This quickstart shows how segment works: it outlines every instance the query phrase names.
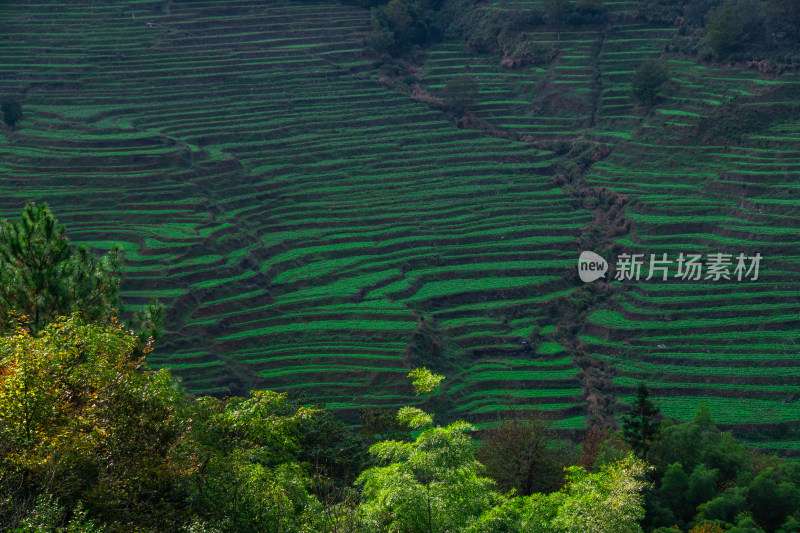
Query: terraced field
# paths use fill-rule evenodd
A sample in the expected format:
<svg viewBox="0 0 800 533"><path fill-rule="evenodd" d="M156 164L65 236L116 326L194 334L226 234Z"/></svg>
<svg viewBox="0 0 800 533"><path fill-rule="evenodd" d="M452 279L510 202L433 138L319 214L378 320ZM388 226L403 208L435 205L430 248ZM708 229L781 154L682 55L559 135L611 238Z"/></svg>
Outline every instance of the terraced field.
<svg viewBox="0 0 800 533"><path fill-rule="evenodd" d="M586 360L600 364L609 382L607 393L626 401L638 380L647 380L666 413L686 420L703 400L720 413L720 421L746 432L800 421L798 350L798 146L796 74L769 77L746 69L703 66L685 58L664 56L673 77L654 110L639 107L628 97L629 76L643 58L657 57L674 30L637 23L630 16L635 2L609 2L613 24L565 31L542 26L532 38L559 47L553 63L516 70L501 69L498 57L469 55L464 43L447 40L423 52L419 81L434 96L453 76L467 72L477 79L481 93L473 114L482 126L459 130L451 116L385 87L362 42L369 29L368 11L332 2L178 2L142 0L96 4L46 1L0 7L9 31L0 37L1 94L23 94L25 116L16 131L0 134L0 217L17 216L26 199L47 200L75 240L102 250L121 241L126 255L125 299L134 308L154 296L169 304L168 334L151 362L174 369L194 391L229 395L253 387L303 391L354 420L360 406L397 406L413 401L403 383L409 368L424 363L449 375L439 403L448 413L487 425L510 407L550 412L566 431L584 428L596 390L587 388ZM758 281L613 281L609 300L585 303L588 316L579 336L564 334L566 317L552 312L581 290L574 262L599 209L551 179L563 168L564 156L545 147L577 138L611 148L584 173L587 189L612 191L627 200L628 231L606 242L614 253L759 253L764 257ZM540 2L488 2L486 8L524 9ZM745 117L726 130L720 109ZM788 435L774 448L795 451L797 436Z"/></svg>
<svg viewBox="0 0 800 533"><path fill-rule="evenodd" d="M561 350L543 349L531 362L520 342L546 321L538 309L550 299L572 289L560 273L572 264L575 235L591 218L550 182L549 169L556 156L524 143L486 137L477 131L459 130L429 108L388 92L368 73L360 42L368 28L368 12L328 3L265 4L195 2L163 11L163 1L111 6L40 4L35 18L24 8L8 8L19 29L4 42L4 57L19 79L4 81L3 92L26 91L26 117L18 131L3 140L3 215L14 216L25 198L48 199L76 239L101 249L118 240L125 243L128 275L123 293L137 304L154 295L170 303L169 335L152 362L176 370L192 390L227 394L247 387L302 388L313 398L345 412L363 405L395 405L409 401L406 388L398 387L418 353L439 349L440 366L450 372L455 409L478 417L538 389L542 407L584 424L579 371ZM495 405L473 400L482 388L493 388ZM41 74L44 61L53 65L52 77ZM57 20L71 31L53 32Z"/></svg>
<svg viewBox="0 0 800 533"><path fill-rule="evenodd" d="M534 39L555 44L561 52L552 65L502 73L496 58L472 58L470 72L479 79L489 69L480 94L499 104L476 106L475 114L489 123L535 139L580 136L615 147L608 157L592 166L586 174L587 184L595 190L612 190L628 200L625 216L630 231L614 239L606 254L612 263L620 253L644 254L645 265L641 279L612 282L613 297L588 315L577 350L604 364L614 395L621 401L629 400L638 380L647 380L666 413L679 419L689 419L702 401L714 407L722 423L745 432L764 427L782 431L800 418L798 351L798 214L796 197L798 138L797 127L798 77L788 72L778 78L739 68L704 66L685 58L660 53L675 30L632 22L622 10L613 24L574 32L540 31ZM676 278L675 263L669 270L669 280L646 279L649 255L665 253L674 261L681 254L731 253L734 271L738 254L762 254L759 280L684 281ZM640 60L659 57L670 69L671 80L653 110L641 108L629 95L629 79ZM448 72L459 73L454 64L466 61L458 43L445 43L430 51L425 76L433 89L445 83ZM488 8L513 10L542 4L534 2L497 2ZM552 112L546 104L554 98L573 101ZM790 440L784 450L796 450Z"/></svg>
<svg viewBox="0 0 800 533"><path fill-rule="evenodd" d="M685 420L702 400L715 410L721 422L746 432L763 425L788 432L800 415L796 402L800 396L800 368L798 364L798 327L800 320L797 243L796 174L798 144L787 128L794 116L775 113L777 109L791 109L797 104L797 76L789 73L774 81L740 69L700 69L686 61L670 61L673 77L669 96L659 109L642 122L638 137L592 168L588 180L596 186L610 186L636 199L625 215L634 224L631 233L617 240L617 251L675 258L680 254L731 254L730 279L709 280L707 270L699 281L679 280L673 264L668 282L660 279L618 282L618 288L607 309L591 313L584 328L586 349L614 366L616 376L613 381L620 396L633 393L635 380L647 379L665 413ZM744 124L736 139L721 130L708 140L709 117L719 118L719 107L727 105L730 113L740 113ZM740 281L733 272L738 254L763 256L757 280L746 277ZM748 123L747 107L770 118L768 124ZM784 450L797 450L789 441Z"/></svg>

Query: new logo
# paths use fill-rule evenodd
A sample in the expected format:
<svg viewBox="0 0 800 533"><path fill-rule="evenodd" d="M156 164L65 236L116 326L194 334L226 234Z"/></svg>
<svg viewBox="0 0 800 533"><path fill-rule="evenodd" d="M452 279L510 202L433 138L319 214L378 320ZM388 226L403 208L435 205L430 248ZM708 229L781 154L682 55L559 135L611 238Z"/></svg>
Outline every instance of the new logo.
<svg viewBox="0 0 800 533"><path fill-rule="evenodd" d="M580 255L578 265L579 277L584 282L590 282L605 276L605 275L608 270L608 264L604 258L593 252L589 251L583 251Z"/></svg>

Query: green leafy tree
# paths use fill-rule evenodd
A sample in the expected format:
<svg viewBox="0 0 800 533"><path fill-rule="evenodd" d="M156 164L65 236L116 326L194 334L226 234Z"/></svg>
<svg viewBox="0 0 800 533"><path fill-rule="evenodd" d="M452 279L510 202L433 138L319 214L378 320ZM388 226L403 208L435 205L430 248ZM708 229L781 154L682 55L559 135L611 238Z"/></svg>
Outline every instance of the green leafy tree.
<svg viewBox="0 0 800 533"><path fill-rule="evenodd" d="M800 531L800 513L795 513L794 515L789 517L786 521L776 533L790 533L796 531Z"/></svg>
<svg viewBox="0 0 800 533"><path fill-rule="evenodd" d="M701 519L712 521L733 522L735 517L744 511L746 500L745 490L740 487L731 487L721 495L701 504L697 507L698 515Z"/></svg>
<svg viewBox="0 0 800 533"><path fill-rule="evenodd" d="M741 520L737 516L745 510L748 487L753 478L756 457L735 441L730 434L721 432L715 425L707 406L701 405L695 417L689 422L678 424L667 421L663 423L659 438L651 447L647 457L655 467L655 478L661 488L648 497L648 511L646 527L669 527L676 523L682 526L691 525L692 521L703 520L734 524ZM795 474L788 473L777 478L777 482L794 480Z"/></svg>
<svg viewBox="0 0 800 533"><path fill-rule="evenodd" d="M388 408L383 408L365 407L360 414L361 429L359 433L362 438L369 444L373 444L378 441L383 440L410 440L410 432L408 426L402 423L398 420L396 411Z"/></svg>
<svg viewBox="0 0 800 533"><path fill-rule="evenodd" d="M717 54L723 56L730 52L736 45L743 29L742 23L731 2L726 2L723 6L716 11L709 20L707 27L707 32L704 42Z"/></svg>
<svg viewBox="0 0 800 533"><path fill-rule="evenodd" d="M689 503L687 495L689 487L689 475L686 473L681 464L676 462L668 467L661 481L661 486L659 489L659 495L662 501L666 503L673 516L685 526L686 521L691 518L693 508Z"/></svg>
<svg viewBox="0 0 800 533"><path fill-rule="evenodd" d="M432 394L440 385L445 376L436 374L424 367L412 370L407 377L412 379L412 385L415 395Z"/></svg>
<svg viewBox="0 0 800 533"><path fill-rule="evenodd" d="M728 533L765 533L764 529L761 528L751 516L746 515L741 517L737 524L732 528L728 530L727 529Z"/></svg>
<svg viewBox="0 0 800 533"><path fill-rule="evenodd" d="M12 533L101 533L105 530L86 517L87 513L79 501L69 520L65 525L64 509L52 496L43 494L37 498L35 506L31 511L21 522L20 526L14 529Z"/></svg>
<svg viewBox="0 0 800 533"><path fill-rule="evenodd" d="M640 383L637 388L637 395L629 414L624 417L622 423L625 439L641 457L645 457L659 430L659 421L660 411L649 399L649 391L644 383Z"/></svg>
<svg viewBox="0 0 800 533"><path fill-rule="evenodd" d="M0 112L2 115L3 120L9 127L14 128L19 120L22 118L22 106L17 100L9 99L5 99L0 104Z"/></svg>
<svg viewBox="0 0 800 533"><path fill-rule="evenodd" d="M414 428L424 428L414 442L386 441L377 443L370 448L370 452L382 465L371 468L362 473L357 481L363 488L360 510L367 530L372 532L425 533L459 531L493 505L493 481L480 475L481 467L474 457L474 442L466 433L475 428L466 422L455 422L445 427L432 427L430 418L420 412L405 411L404 417Z"/></svg>
<svg viewBox="0 0 800 533"><path fill-rule="evenodd" d="M439 7L439 2L427 2L416 0L391 0L371 9L371 21L373 32L368 36L367 41L368 46L378 53L387 53L396 57L406 52L415 45L421 45L438 35L439 31L437 17L433 11Z"/></svg>
<svg viewBox="0 0 800 533"><path fill-rule="evenodd" d="M602 465L620 461L632 451L632 447L625 441L620 433L613 433L610 438L601 443L599 447L598 453L592 466L592 471L596 471Z"/></svg>
<svg viewBox="0 0 800 533"><path fill-rule="evenodd" d="M695 514L696 506L715 498L719 472L715 469L708 469L705 464L701 463L695 467L690 476L686 495L692 514Z"/></svg>
<svg viewBox="0 0 800 533"><path fill-rule="evenodd" d="M453 110L460 113L464 112L472 106L477 98L479 91L479 87L476 81L470 75L463 74L454 77L448 81L442 91L442 95L448 106Z"/></svg>
<svg viewBox="0 0 800 533"><path fill-rule="evenodd" d="M748 479L753 467L751 454L734 439L729 432L723 433L716 427L707 406L701 404L695 417L689 422L681 424L665 423L662 427L659 438L652 446L648 454L649 461L662 473L671 463L680 462L686 471L693 471L698 464L704 464L709 468L718 469L718 484L734 483L741 479Z"/></svg>
<svg viewBox="0 0 800 533"><path fill-rule="evenodd" d="M364 437L352 431L329 411L318 411L312 420L299 426L298 440L300 448L297 458L299 462L308 464L314 483L314 492L321 501L341 501L347 499L349 492L347 488L363 469L368 459L368 446Z"/></svg>
<svg viewBox="0 0 800 533"><path fill-rule="evenodd" d="M645 463L631 454L619 461L603 465L597 473L589 473L583 467L575 466L567 469L567 481L561 490L547 495L539 493L526 497L506 498L498 505L485 512L467 529L467 533L497 533L508 532L545 533L583 532L600 533L638 533L642 531L639 522L644 515L644 497L642 492L648 485L644 478L648 468Z"/></svg>
<svg viewBox="0 0 800 533"><path fill-rule="evenodd" d="M303 425L312 423L319 410L290 404L285 394L268 391L253 391L247 398L235 397L224 401L209 397L200 398L193 407L194 435L199 466L187 482L186 489L192 507L208 526L224 531L235 531L245 533L265 531L296 531L304 521L314 522L321 508L310 495L311 478L297 459Z"/></svg>
<svg viewBox="0 0 800 533"><path fill-rule="evenodd" d="M132 523L160 527L175 520L172 514L173 484L193 468L192 454L179 453L188 443L190 425L184 414L184 394L165 370L153 372L145 367L145 354L137 355L138 338L118 325L87 325L74 317L52 322L35 334L21 328L0 339L0 439L4 444L0 458L0 487L16 487L13 493L0 495L0 516L19 516L19 509L29 505L28 496L43 493L51 494L69 507L81 499L88 510L107 524L116 524L110 531L130 530Z"/></svg>
<svg viewBox="0 0 800 533"><path fill-rule="evenodd" d="M602 466L599 473L589 474L581 467L575 466L567 469L567 483L563 489L564 497L553 523L560 531L567 531L601 533L640 533L642 529L639 523L644 516L644 497L641 492L649 485L644 478L648 468L645 463L631 454L620 461Z"/></svg>
<svg viewBox="0 0 800 533"><path fill-rule="evenodd" d="M482 467L475 459L475 441L466 433L476 428L466 422L458 421L444 427L434 427L432 417L418 408L404 407L398 412L398 420L421 432L414 441L408 442L392 440L379 442L370 447L370 452L379 464L363 472L355 482L363 487L362 500L359 510L367 531L381 533L389 531L399 533L441 533L461 530L493 504L496 497L492 480L480 475ZM418 369L408 375L414 379L414 387L418 394L433 392L443 378L423 369Z"/></svg>
<svg viewBox="0 0 800 533"><path fill-rule="evenodd" d="M782 481L778 473L773 469L767 469L756 477L749 486L748 505L756 522L769 532L777 529L784 523L791 513L795 512L800 504L800 492L795 484L787 481Z"/></svg>
<svg viewBox="0 0 800 533"><path fill-rule="evenodd" d="M669 74L662 62L651 60L640 63L631 78L631 91L634 97L641 103L645 104L654 102L659 89L669 80Z"/></svg>
<svg viewBox="0 0 800 533"><path fill-rule="evenodd" d="M486 466L487 475L496 481L501 492L505 492L514 489L518 495L526 496L539 492L551 492L559 489L564 480L564 469L572 458L567 447L558 443L554 432L547 421L540 417L515 417L505 419L501 423L485 432L478 456L479 461Z"/></svg>

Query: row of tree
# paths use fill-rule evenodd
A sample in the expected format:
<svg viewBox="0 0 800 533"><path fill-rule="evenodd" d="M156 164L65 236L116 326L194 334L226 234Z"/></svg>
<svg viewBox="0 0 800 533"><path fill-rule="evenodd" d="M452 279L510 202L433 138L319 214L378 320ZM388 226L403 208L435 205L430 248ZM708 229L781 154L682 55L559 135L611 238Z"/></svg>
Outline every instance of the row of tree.
<svg viewBox="0 0 800 533"><path fill-rule="evenodd" d="M371 8L371 19L372 31L367 38L367 46L379 55L386 54L393 56L399 56L409 51L413 46L423 46L438 38L442 31L442 20L437 11L441 8L442 0L391 0L386 3L379 4Z"/></svg>
<svg viewBox="0 0 800 533"><path fill-rule="evenodd" d="M379 54L402 55L415 46L424 46L446 34L463 38L474 52L493 53L520 58L521 64L545 63L554 57L555 50L527 38L526 32L542 25L561 27L605 23L610 13L602 0L544 0L540 7L512 11L486 8L469 0L392 0L387 2L372 0L352 0L361 6L371 8L373 30L367 40L368 46ZM756 54L768 54L800 45L800 4L795 0L644 0L637 12L638 16L649 21L677 24L688 33L697 28L705 28L703 43L721 57L745 48Z"/></svg>
<svg viewBox="0 0 800 533"><path fill-rule="evenodd" d="M470 0L391 0L387 1L363 0L352 0L358 5L371 8L372 31L367 38L367 46L378 54L388 54L395 57L405 54L417 46L423 46L445 35L464 37L472 51L504 54L526 60L525 64L545 63L553 58L557 49L551 46L528 39L525 32L542 25L569 26L604 23L607 19L609 11L602 0L545 0L540 8L535 6L524 10L508 10L492 9Z"/></svg>
<svg viewBox="0 0 800 533"><path fill-rule="evenodd" d="M778 63L792 62L797 55L800 44L800 4L795 0L644 0L638 12L639 16L647 21L674 24L681 28L669 49L687 54L704 53L705 49L719 58L771 60Z"/></svg>
<svg viewBox="0 0 800 533"><path fill-rule="evenodd" d="M800 43L800 3L793 0L729 0L709 12L705 42L719 55L724 56L741 47L757 45L784 45L795 47Z"/></svg>

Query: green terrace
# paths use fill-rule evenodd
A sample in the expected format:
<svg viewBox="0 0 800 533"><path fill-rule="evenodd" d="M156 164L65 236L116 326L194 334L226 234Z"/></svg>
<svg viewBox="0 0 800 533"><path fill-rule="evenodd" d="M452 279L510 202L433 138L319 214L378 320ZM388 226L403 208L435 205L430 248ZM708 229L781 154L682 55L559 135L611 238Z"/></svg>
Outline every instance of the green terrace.
<svg viewBox="0 0 800 533"><path fill-rule="evenodd" d="M24 117L14 135L0 135L0 214L15 217L25 199L48 200L77 242L102 250L121 242L126 256L124 295L136 306L156 296L170 305L167 338L150 360L181 375L190 390L223 394L235 385L307 391L311 399L350 413L362 405L399 405L411 399L401 383L415 349L431 328L454 358L444 394L460 414L483 425L510 405L551 412L564 430L584 429L587 419L583 373L574 360L571 339L551 338L561 321L547 310L576 296L581 286L565 278L578 255L577 240L596 214L551 181L563 156L538 144L581 138L614 148L584 174L588 187L611 189L629 198L624 214L632 231L613 238L615 246L630 253L758 251L766 257L759 281L737 284L642 282L615 283L612 298L589 313L577 340L591 357L607 365L620 401L627 401L636 380L650 380L663 411L686 421L701 401L712 400L731 424L797 419L776 396L792 394L800 376L792 363L798 338L797 261L799 130L794 119L774 111L793 102L780 91L797 82L797 75L765 76L753 70L706 65L660 52L676 30L630 20L635 1L605 2L612 14L612 29L539 27L530 38L559 47L552 63L507 70L496 56L469 54L464 43L444 40L421 53L419 81L433 97L456 75L468 72L480 87L473 115L508 138L479 129L457 128L451 116L381 85L361 42L370 29L369 10L336 3L268 3L246 0L228 5L205 1L172 5L166 14L158 2L134 2L121 9L113 5L47 2L6 6L4 14L20 30L0 46L0 63L7 66L0 94L25 92ZM672 78L651 110L630 98L630 76L643 58L661 58ZM742 131L700 131L725 105L745 116L750 108L771 118L763 125L741 120ZM506 10L542 7L541 0L493 0L486 5ZM746 389L746 398L734 399L735 387Z"/></svg>

